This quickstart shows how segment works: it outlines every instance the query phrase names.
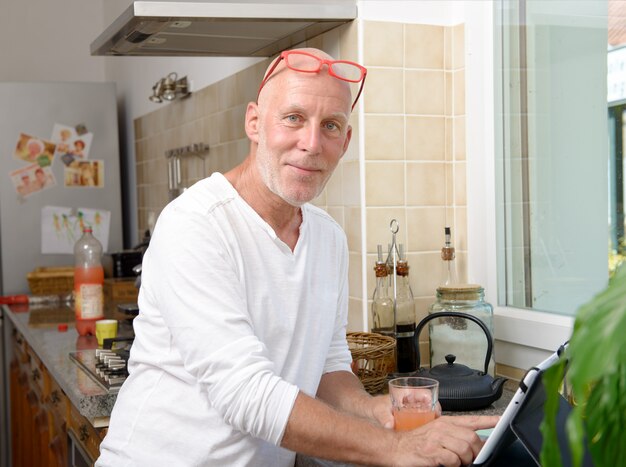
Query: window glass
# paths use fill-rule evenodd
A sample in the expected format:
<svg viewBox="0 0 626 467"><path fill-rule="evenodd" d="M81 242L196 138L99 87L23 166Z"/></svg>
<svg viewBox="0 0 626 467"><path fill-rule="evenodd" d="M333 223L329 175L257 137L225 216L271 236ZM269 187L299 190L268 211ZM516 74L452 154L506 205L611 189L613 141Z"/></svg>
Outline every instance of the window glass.
<svg viewBox="0 0 626 467"><path fill-rule="evenodd" d="M500 29L502 55L495 60L501 64L502 93L496 113L500 144L496 146L498 186L498 233L499 275L500 305L573 315L578 307L607 285L609 274L608 252L613 249L611 239L623 233L623 218L614 214L624 205L617 206L616 192L624 188L608 182L616 177L616 161L609 138L610 127L622 126L621 116L610 125L607 98L608 1L602 0L576 1L502 0L496 6L496 27ZM621 230L614 227L621 222Z"/></svg>

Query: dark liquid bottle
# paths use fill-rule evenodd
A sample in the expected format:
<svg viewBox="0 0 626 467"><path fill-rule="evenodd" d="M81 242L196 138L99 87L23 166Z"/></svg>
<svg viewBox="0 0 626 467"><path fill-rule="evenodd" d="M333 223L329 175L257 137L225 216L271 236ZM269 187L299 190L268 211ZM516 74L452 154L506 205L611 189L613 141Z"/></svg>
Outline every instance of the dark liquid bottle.
<svg viewBox="0 0 626 467"><path fill-rule="evenodd" d="M397 368L399 373L405 373L415 371L417 366L414 334L416 326L414 322L409 324L399 324L396 326L397 358Z"/></svg>
<svg viewBox="0 0 626 467"><path fill-rule="evenodd" d="M416 370L417 363L414 333L416 325L415 320L415 305L414 298L409 283L409 267L407 261L402 259L397 262L396 268L397 278L396 313L397 371L401 373L412 372Z"/></svg>

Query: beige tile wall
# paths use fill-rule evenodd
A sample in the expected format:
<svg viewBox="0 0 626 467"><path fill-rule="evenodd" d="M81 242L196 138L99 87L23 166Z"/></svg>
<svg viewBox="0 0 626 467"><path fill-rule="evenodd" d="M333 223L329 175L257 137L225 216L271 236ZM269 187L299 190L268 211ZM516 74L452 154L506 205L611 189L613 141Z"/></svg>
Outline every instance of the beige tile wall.
<svg viewBox="0 0 626 467"><path fill-rule="evenodd" d="M400 225L398 240L406 246L411 267L411 284L417 300L418 319L425 314L428 306L433 301L440 270L439 251L443 242L443 227L452 226L461 277L465 275L466 241L465 200L464 25L450 27L367 21L363 23L363 55L368 74L363 98L364 106L363 148L359 147L360 132L358 110L352 116L353 135L350 147L322 195L313 202L328 211L346 231L350 253L349 330L363 330L362 310L374 287L373 268L377 244L387 245L391 240L388 226L391 219L396 218ZM157 216L168 201L165 150L201 141L210 145L208 156L183 165L183 182L190 184L216 171L227 171L247 156L248 144L242 127L246 103L254 98L269 59L215 84L193 93L190 98L168 104L135 121L139 232L147 228L150 215ZM358 61L358 23L354 22L310 41L307 45L322 48L338 58ZM365 261L367 290L363 290L362 268ZM361 184L364 184L365 199L361 200ZM362 246L364 242L367 255L363 257ZM365 228L360 227L365 218Z"/></svg>
<svg viewBox="0 0 626 467"><path fill-rule="evenodd" d="M464 25L446 27L442 26L380 22L364 22L364 65L369 69L365 96L365 197L367 269L367 298L372 296L374 284L373 266L376 260L377 244L382 244L385 250L392 239L388 223L395 218L401 226L396 241L404 244L411 268L410 281L417 303L417 319L423 318L434 299L441 272L440 250L444 240L443 231L445 226L451 226L457 253L457 266L462 280L466 277L465 163L464 106ZM358 317L352 316L352 322L359 323ZM359 226L349 225L348 230Z"/></svg>
<svg viewBox="0 0 626 467"><path fill-rule="evenodd" d="M169 200L168 193L166 151L195 143L209 144L209 152L203 157L189 157L181 164L183 185L188 186L216 171L225 172L243 159L248 151L248 142L243 129L243 119L247 103L256 98L256 90L269 61L265 61L206 88L193 92L189 98L172 102L134 121L137 182L139 233L149 228L149 218L157 216Z"/></svg>

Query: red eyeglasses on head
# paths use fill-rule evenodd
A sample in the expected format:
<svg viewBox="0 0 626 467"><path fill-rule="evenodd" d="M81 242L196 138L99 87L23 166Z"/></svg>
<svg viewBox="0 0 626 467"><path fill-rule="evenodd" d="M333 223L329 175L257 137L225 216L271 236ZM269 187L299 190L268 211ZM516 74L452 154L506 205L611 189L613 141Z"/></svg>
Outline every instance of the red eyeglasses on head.
<svg viewBox="0 0 626 467"><path fill-rule="evenodd" d="M283 51L265 76L259 88L257 99L261 91L281 60L285 60L286 67L294 71L309 73L319 73L323 66L327 64L328 73L335 78L352 83L361 83L359 90L353 103L351 109L353 110L362 92L367 72L366 68L354 62L342 60L326 60L307 52L296 50Z"/></svg>

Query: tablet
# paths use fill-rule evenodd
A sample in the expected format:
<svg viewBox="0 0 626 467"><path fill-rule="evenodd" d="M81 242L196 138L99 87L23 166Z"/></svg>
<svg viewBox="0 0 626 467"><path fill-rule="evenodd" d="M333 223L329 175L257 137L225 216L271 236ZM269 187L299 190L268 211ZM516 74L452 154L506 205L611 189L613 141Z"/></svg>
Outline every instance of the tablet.
<svg viewBox="0 0 626 467"><path fill-rule="evenodd" d="M523 413L526 418L531 412L536 419L536 413L539 412L539 424L543 416L543 400L537 408L538 400L534 400L532 404L528 404L529 396L540 393L535 390L538 386L542 387L541 378L544 371L559 362L560 356L565 349L566 343L546 359L528 371L501 417L471 466L491 466L497 463L498 457L518 439L518 435L512 428L516 419ZM533 459L538 458L540 450L540 441L539 443L539 451L534 455L530 453ZM527 450L529 449L522 438L519 439ZM529 428L528 423L523 430L525 434ZM537 445L535 437L532 447ZM523 431L518 428L518 432Z"/></svg>
<svg viewBox="0 0 626 467"><path fill-rule="evenodd" d="M536 384L529 388L518 412L511 422L511 429L515 435L521 442L536 464L540 465L540 456L543 442L543 438L540 428L544 414L544 405L546 398L546 392L540 376ZM572 408L566 399L559 394L559 404L556 416L556 424L557 440L561 456L561 465L565 467L573 465L566 430L566 422ZM585 440L584 453L581 467L593 467L593 462Z"/></svg>

